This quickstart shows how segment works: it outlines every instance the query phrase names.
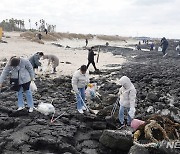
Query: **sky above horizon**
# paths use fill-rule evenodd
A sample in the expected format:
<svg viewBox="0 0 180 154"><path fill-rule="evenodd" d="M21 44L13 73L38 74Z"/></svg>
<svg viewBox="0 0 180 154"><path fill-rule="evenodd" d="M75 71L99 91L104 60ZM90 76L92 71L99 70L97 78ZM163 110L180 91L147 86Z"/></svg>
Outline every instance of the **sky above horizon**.
<svg viewBox="0 0 180 154"><path fill-rule="evenodd" d="M180 4L180 0L31 0L27 1L23 0L1 0L0 11L0 22L4 19L8 19L12 18L17 19L24 19L26 24L26 28L29 28L28 18L32 20L32 27L36 28L35 27L35 22L44 19L48 23L56 26L57 31L62 32L68 32L83 33L115 35L126 36L133 36L162 37L164 36L168 38L180 38L180 10L179 8Z"/></svg>

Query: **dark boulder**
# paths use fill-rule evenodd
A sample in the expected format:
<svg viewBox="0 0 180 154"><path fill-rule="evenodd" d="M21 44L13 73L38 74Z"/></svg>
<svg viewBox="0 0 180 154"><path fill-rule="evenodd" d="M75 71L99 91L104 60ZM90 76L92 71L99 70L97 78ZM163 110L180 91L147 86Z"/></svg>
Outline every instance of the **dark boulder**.
<svg viewBox="0 0 180 154"><path fill-rule="evenodd" d="M146 147L140 147L135 145L133 146L132 146L128 153L129 154L150 154L148 150L149 149L144 148Z"/></svg>
<svg viewBox="0 0 180 154"><path fill-rule="evenodd" d="M133 144L132 135L133 134L129 131L123 130L105 130L101 136L99 141L105 146L108 147L112 149L117 149L125 151L128 151Z"/></svg>

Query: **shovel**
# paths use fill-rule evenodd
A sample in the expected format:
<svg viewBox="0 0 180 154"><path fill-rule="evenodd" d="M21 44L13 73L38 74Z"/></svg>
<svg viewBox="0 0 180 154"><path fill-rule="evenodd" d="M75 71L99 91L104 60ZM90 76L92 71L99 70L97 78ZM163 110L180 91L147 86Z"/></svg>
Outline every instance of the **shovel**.
<svg viewBox="0 0 180 154"><path fill-rule="evenodd" d="M93 110L88 107L85 103L80 94L78 94L80 98L83 103L83 104L87 111L89 111L91 113L96 115L99 111L97 110Z"/></svg>
<svg viewBox="0 0 180 154"><path fill-rule="evenodd" d="M100 47L99 45L98 50L97 61L96 60L97 64L99 60L100 49Z"/></svg>

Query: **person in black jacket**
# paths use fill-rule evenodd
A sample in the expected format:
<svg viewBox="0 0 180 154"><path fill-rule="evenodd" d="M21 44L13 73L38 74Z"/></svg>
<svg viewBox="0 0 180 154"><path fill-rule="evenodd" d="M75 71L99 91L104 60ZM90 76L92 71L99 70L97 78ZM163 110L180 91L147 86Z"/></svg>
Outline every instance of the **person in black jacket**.
<svg viewBox="0 0 180 154"><path fill-rule="evenodd" d="M47 36L48 31L45 27L44 31L46 34Z"/></svg>
<svg viewBox="0 0 180 154"><path fill-rule="evenodd" d="M95 54L96 55L93 50L94 48L95 47L91 47L91 49L89 49L88 57L88 61L87 68L87 70L89 66L92 62L92 64L96 72L98 70L95 65L94 58Z"/></svg>
<svg viewBox="0 0 180 154"><path fill-rule="evenodd" d="M168 46L168 42L166 38L164 36L161 40L161 44L162 48L163 56L164 57L167 55L166 50Z"/></svg>
<svg viewBox="0 0 180 154"><path fill-rule="evenodd" d="M33 67L33 69L38 69L38 66L41 66L41 62L39 61L42 56L43 58L44 54L43 52L37 52L36 54L32 55L29 59L29 60Z"/></svg>
<svg viewBox="0 0 180 154"><path fill-rule="evenodd" d="M87 48L88 43L88 39L85 40L86 46Z"/></svg>

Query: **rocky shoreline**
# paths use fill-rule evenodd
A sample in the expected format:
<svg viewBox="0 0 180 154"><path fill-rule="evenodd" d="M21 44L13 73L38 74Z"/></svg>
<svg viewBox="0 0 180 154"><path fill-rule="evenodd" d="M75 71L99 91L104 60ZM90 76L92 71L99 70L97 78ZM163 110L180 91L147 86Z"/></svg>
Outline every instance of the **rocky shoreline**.
<svg viewBox="0 0 180 154"><path fill-rule="evenodd" d="M144 120L151 115L156 113L170 116L172 120L180 123L180 110L179 106L180 96L180 78L179 74L180 68L180 58L170 47L168 57L163 58L161 52L154 51L150 52L144 51L136 51L114 47L104 47L104 51L111 52L115 55L121 55L127 58L128 62L124 64L121 68L113 68L114 65L108 65L113 69L107 70L103 70L99 73L95 73L95 77L91 78L91 82L97 82L99 89L98 91L101 95L101 99L94 100L94 102L89 104L90 108L101 110L97 115L95 115L88 113L82 115L77 112L74 94L71 91L71 76L62 76L58 78L52 79L48 76L35 79L38 88L38 92L34 93L35 107L41 102L51 103L52 99L56 110L56 117L62 113L65 112L63 116L53 123L51 123L51 116L46 116L36 111L29 113L26 109L18 112L16 111L16 97L14 93L5 88L3 93L2 91L0 95L1 104L0 111L0 153L5 154L40 154L44 153L49 154L113 154L121 153L122 154L132 153L137 150L129 149L133 146L132 139L132 135L121 131L122 130L117 131L116 127L118 123L117 115L114 120L108 121L108 117L117 98L117 93L120 86L116 82L121 76L125 75L129 77L134 84L137 90L137 111L136 118ZM162 149L149 149L151 150L142 149L141 153L145 154L176 153L176 151L171 152L166 149L162 152ZM117 137L119 133L123 137ZM107 137L110 136L111 140Z"/></svg>

